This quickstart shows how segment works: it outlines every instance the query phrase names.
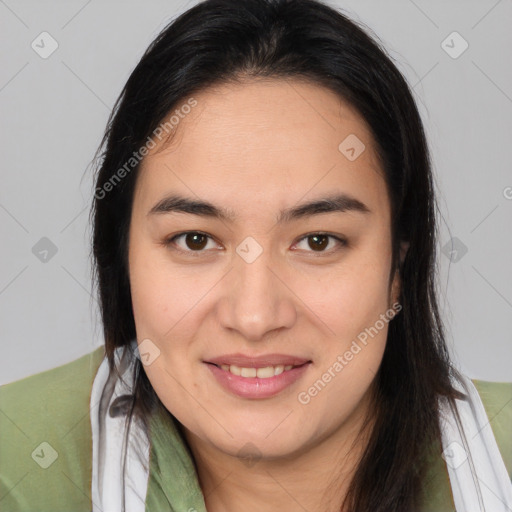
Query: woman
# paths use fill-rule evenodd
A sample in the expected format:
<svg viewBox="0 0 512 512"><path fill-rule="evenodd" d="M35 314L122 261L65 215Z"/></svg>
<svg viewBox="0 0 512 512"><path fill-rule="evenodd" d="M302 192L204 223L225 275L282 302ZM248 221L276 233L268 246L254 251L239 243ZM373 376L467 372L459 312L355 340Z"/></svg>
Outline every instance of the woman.
<svg viewBox="0 0 512 512"><path fill-rule="evenodd" d="M105 338L105 359L102 349L63 367L3 387L3 438L2 496L8 510L170 510L178 511L274 510L342 511L510 510L512 500L510 440L512 384L473 381L455 371L448 357L435 294L436 208L427 146L420 117L406 82L384 51L347 17L314 0L208 0L190 9L167 27L149 47L121 93L104 136L93 209L93 247ZM63 404L62 388L71 392Z"/></svg>

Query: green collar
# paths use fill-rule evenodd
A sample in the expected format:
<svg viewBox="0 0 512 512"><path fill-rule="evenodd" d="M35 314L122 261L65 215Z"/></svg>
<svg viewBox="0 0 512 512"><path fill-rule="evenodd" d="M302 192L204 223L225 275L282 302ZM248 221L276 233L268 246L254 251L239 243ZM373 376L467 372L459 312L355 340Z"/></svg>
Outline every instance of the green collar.
<svg viewBox="0 0 512 512"><path fill-rule="evenodd" d="M150 468L146 501L146 512L159 512L163 511L178 512L206 512L206 508L203 495L200 487L194 462L191 454L184 440L177 427L175 419L164 409L160 408L151 420L150 431L151 444L150 457Z"/></svg>

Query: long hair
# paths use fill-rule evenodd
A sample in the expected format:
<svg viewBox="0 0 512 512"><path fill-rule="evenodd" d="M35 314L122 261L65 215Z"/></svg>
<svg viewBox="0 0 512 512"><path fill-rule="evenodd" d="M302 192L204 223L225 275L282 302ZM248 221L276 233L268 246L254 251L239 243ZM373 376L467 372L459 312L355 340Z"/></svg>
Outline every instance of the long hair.
<svg viewBox="0 0 512 512"><path fill-rule="evenodd" d="M131 159L172 111L197 93L213 85L255 78L298 79L326 87L355 108L368 125L374 138L391 203L392 261L390 281L397 271L401 278L401 313L390 322L387 342L381 365L376 376L373 414L375 422L344 503L347 510L362 512L412 511L417 509L422 484L425 449L440 438L438 397L462 398L450 381L459 375L450 362L437 302L436 277L437 204L435 198L429 151L421 119L408 84L382 46L361 27L340 12L316 0L206 0L196 5L172 21L150 45L131 74L115 105L96 156L99 160L92 211L94 271L99 293L106 351L111 371L115 373L114 350L126 346L136 337L131 301L128 267L128 234L132 204L140 162ZM145 424L161 404L137 359L135 389L131 412ZM399 245L402 239L410 244L405 260L400 264Z"/></svg>

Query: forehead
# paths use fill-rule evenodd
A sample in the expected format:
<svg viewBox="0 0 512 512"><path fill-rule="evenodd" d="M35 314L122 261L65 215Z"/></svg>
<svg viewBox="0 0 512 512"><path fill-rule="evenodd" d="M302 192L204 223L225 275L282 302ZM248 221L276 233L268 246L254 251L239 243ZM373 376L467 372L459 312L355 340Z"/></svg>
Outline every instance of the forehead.
<svg viewBox="0 0 512 512"><path fill-rule="evenodd" d="M377 209L387 207L385 184L370 130L356 110L333 92L321 86L301 81L286 79L266 80L222 84L193 95L197 105L186 114L181 115L170 143L159 142L143 161L137 186L139 195L147 200L174 190L208 199L215 203L227 204L236 212L238 208L247 211L250 205L268 207L271 203L282 209L308 195L314 196L327 191L337 191L363 195ZM350 158L343 151L353 146L358 153L365 148L356 159Z"/></svg>

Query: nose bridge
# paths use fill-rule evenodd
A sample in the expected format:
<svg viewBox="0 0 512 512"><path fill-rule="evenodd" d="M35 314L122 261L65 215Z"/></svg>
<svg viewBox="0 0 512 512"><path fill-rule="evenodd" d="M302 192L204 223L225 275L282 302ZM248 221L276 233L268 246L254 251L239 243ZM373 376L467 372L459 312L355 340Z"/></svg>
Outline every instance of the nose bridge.
<svg viewBox="0 0 512 512"><path fill-rule="evenodd" d="M231 286L229 286L228 309L221 320L224 326L237 330L243 338L254 341L263 338L268 331L272 331L284 327L288 328L293 324L295 317L295 310L290 293L277 276L279 272L277 263L274 259L271 250L263 247L255 241L247 239L237 247L237 254L234 258L234 267L230 275Z"/></svg>

